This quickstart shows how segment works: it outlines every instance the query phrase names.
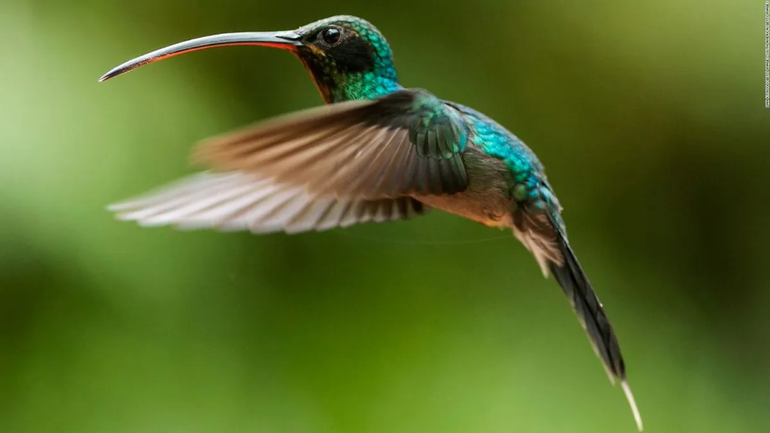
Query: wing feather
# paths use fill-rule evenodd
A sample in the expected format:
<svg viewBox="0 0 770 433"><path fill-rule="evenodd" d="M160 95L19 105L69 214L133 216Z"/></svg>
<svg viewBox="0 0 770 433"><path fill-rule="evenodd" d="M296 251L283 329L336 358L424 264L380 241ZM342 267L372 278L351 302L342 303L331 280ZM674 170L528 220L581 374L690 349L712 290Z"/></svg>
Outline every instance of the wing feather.
<svg viewBox="0 0 770 433"><path fill-rule="evenodd" d="M249 173L235 172L220 173L204 172L186 178L142 197L110 206L119 219L136 221L143 226L173 225L183 229L215 228L228 231L247 230L256 233L281 231L292 233L314 230L318 231L372 221L379 222L409 219L424 213L428 209L422 203L409 197L373 200L357 199L340 199L312 194L302 187L259 178Z"/></svg>
<svg viewBox="0 0 770 433"><path fill-rule="evenodd" d="M254 127L202 142L194 154L195 159L209 163L217 171L241 171L272 179L279 183L305 187L310 193L347 199L360 198L371 200L406 196L412 194L452 194L467 189L467 177L461 156L467 137L464 123L455 110L425 91L406 89L373 101L351 101L314 108L258 124Z"/></svg>

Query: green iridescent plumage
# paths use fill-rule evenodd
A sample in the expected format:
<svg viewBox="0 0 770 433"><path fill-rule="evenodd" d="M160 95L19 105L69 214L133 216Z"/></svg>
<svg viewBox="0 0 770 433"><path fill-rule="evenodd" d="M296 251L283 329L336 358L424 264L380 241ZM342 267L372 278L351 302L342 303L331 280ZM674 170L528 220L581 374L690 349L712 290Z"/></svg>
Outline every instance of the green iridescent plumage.
<svg viewBox="0 0 770 433"><path fill-rule="evenodd" d="M399 83L391 50L383 35L372 24L353 16L336 16L309 24L293 31L226 34L195 39L161 49L119 66L101 78L107 79L153 61L210 46L246 44L281 48L292 51L306 67L328 105L296 113L206 141L199 146L195 156L213 170L139 199L112 207L121 217L148 225L172 224L185 227L210 227L259 233L275 231L296 232L342 227L362 222L405 220L422 214L434 207L494 227L507 228L531 251L545 276L553 275L567 296L611 379L619 378L641 430L641 420L626 380L625 366L613 328L568 241L560 205L538 158L521 140L489 117L462 105L446 101L422 89L404 88Z"/></svg>

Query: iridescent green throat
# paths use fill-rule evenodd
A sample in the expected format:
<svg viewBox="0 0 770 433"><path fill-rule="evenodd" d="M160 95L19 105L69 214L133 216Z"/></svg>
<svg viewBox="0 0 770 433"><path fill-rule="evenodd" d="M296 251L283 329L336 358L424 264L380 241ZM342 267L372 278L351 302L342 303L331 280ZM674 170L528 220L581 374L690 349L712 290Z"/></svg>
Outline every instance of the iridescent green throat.
<svg viewBox="0 0 770 433"><path fill-rule="evenodd" d="M382 60L375 55L375 60L362 58L360 64L347 64L346 69L341 68L335 60L322 54L312 53L300 57L313 78L326 103L334 103L348 100L375 99L396 91L402 88L398 82L397 74L391 59Z"/></svg>
<svg viewBox="0 0 770 433"><path fill-rule="evenodd" d="M375 99L386 95L402 88L396 80L387 77L379 76L373 73L363 73L359 74L343 75L337 79L334 86L330 90L330 95L329 102L339 102L347 100L370 99Z"/></svg>

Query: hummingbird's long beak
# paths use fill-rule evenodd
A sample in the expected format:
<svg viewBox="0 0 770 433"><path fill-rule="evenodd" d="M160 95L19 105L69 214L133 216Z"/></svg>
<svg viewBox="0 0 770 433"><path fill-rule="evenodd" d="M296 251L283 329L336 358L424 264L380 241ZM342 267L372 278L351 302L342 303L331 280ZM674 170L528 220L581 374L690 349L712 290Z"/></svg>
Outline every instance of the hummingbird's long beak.
<svg viewBox="0 0 770 433"><path fill-rule="evenodd" d="M203 37L181 42L149 53L124 63L114 68L102 76L98 81L101 82L130 71L141 66L181 54L198 50L215 47L239 45L248 45L265 46L288 50L294 50L303 45L300 41L301 35L293 31L282 31L280 32L251 32L229 33Z"/></svg>

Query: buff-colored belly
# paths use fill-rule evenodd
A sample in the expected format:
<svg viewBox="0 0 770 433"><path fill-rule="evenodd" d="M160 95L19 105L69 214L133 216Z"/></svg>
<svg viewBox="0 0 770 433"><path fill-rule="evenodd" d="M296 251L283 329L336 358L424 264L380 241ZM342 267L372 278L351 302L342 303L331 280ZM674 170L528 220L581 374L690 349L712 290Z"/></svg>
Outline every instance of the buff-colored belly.
<svg viewBox="0 0 770 433"><path fill-rule="evenodd" d="M510 210L512 204L510 199L506 199L503 195L496 191L488 191L480 193L472 191L467 191L459 194L436 196L417 196L413 197L429 206L473 220L492 227L512 227L512 222Z"/></svg>

